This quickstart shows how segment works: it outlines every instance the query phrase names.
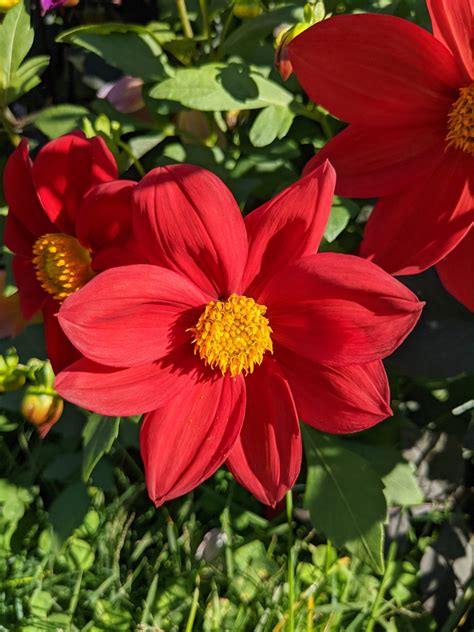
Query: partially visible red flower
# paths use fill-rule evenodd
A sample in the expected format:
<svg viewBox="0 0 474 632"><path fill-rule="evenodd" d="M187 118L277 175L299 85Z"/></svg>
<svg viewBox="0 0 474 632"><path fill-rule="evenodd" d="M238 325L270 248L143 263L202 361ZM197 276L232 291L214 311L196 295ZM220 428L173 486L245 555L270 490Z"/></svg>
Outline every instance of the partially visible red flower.
<svg viewBox="0 0 474 632"><path fill-rule="evenodd" d="M141 449L149 494L157 506L196 487L226 461L235 478L265 504L275 505L295 482L301 464L301 442L298 418L327 432L352 432L371 426L390 415L388 382L381 360L396 348L416 324L422 305L408 289L368 260L334 253L315 254L329 215L335 180L334 171L328 162L243 219L237 203L225 185L212 173L186 164L153 169L133 191L134 231L150 264L124 267L105 271L64 302L59 314L61 327L85 358L64 370L56 379L56 391L73 402L106 415L145 414L141 432Z"/></svg>
<svg viewBox="0 0 474 632"><path fill-rule="evenodd" d="M386 15L356 15L336 16L313 26L290 43L289 48L290 59L297 77L311 98L351 125L325 146L306 167L306 172L329 159L335 167L338 177L337 193L344 196L359 197L383 196L369 219L360 253L393 274L416 274L439 262L458 246L471 262L467 269L452 269L461 255L454 253L450 263L440 264L440 273L447 288L471 309L474 291L474 277L471 272L474 253L468 254L469 244L461 245L474 223L474 0L427 0L433 26L433 35L406 20Z"/></svg>
<svg viewBox="0 0 474 632"><path fill-rule="evenodd" d="M81 133L72 133L47 143L32 162L29 156L27 140L23 141L10 157L4 170L4 191L9 208L4 237L6 246L14 253L13 269L20 296L20 303L24 317L29 320L39 309L43 311L48 354L56 372L80 356L64 336L55 316L62 301L90 280L95 273L110 266L128 262L126 246L130 238L131 222L129 200L134 182L112 181L118 174L114 159L101 138L86 139Z"/></svg>

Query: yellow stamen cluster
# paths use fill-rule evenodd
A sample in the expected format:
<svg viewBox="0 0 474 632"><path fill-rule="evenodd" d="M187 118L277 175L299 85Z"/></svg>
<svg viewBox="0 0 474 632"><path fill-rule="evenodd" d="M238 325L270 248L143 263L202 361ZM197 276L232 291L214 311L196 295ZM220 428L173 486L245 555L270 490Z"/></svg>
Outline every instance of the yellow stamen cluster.
<svg viewBox="0 0 474 632"><path fill-rule="evenodd" d="M448 117L448 133L446 137L447 147L454 147L474 156L474 82L467 87L461 88L459 92L460 96L454 103Z"/></svg>
<svg viewBox="0 0 474 632"><path fill-rule="evenodd" d="M54 297L57 301L61 301L78 290L94 276L91 266L91 258L88 250L82 247L78 240L73 236L61 233L44 234L35 243L33 249L34 256L33 261L37 278L44 290Z"/></svg>
<svg viewBox="0 0 474 632"><path fill-rule="evenodd" d="M243 371L247 374L252 373L256 365L261 364L265 351L274 352L271 337L272 330L267 319L264 315L267 309L264 305L257 304L253 298L231 294L227 301L212 301L207 304L195 327L189 329L194 335L195 352L211 368L219 368L223 375L228 371L233 378Z"/></svg>

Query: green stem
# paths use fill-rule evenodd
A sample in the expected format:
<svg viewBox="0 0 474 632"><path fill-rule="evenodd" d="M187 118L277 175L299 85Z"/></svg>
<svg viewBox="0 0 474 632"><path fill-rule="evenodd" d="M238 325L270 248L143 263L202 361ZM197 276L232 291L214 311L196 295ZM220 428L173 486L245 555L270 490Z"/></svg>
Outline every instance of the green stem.
<svg viewBox="0 0 474 632"><path fill-rule="evenodd" d="M294 101L289 106L291 110L295 115L299 115L319 123L327 140L331 139L334 135L328 121L328 116L323 112L316 109L311 110L306 107L298 102Z"/></svg>
<svg viewBox="0 0 474 632"><path fill-rule="evenodd" d="M199 4L202 17L203 25L203 34L206 39L210 42L210 35L209 18L207 4L207 0L199 0Z"/></svg>
<svg viewBox="0 0 474 632"><path fill-rule="evenodd" d="M184 34L186 38L192 38L194 34L192 28L187 11L185 0L176 0L176 4L178 12L180 16L181 21Z"/></svg>
<svg viewBox="0 0 474 632"><path fill-rule="evenodd" d="M379 612L380 603L382 602L389 583L391 579L392 565L395 558L397 546L395 542L392 542L389 547L384 574L380 583L379 589L372 605L366 629L366 632L373 632Z"/></svg>
<svg viewBox="0 0 474 632"><path fill-rule="evenodd" d="M9 139L12 145L16 147L20 144L21 140L21 136L16 132L14 124L15 120L11 112L8 107L5 107L1 113L0 111L0 122L4 131Z"/></svg>
<svg viewBox="0 0 474 632"><path fill-rule="evenodd" d="M474 579L467 587L463 597L459 601L441 630L441 632L450 632L456 629L461 620L473 606L474 586Z"/></svg>
<svg viewBox="0 0 474 632"><path fill-rule="evenodd" d="M288 632L295 632L295 619L294 615L295 597L295 584L294 586L295 572L294 541L292 526L293 510L293 502L292 491L290 490L286 495L286 504L287 518L289 530L288 541L288 621Z"/></svg>
<svg viewBox="0 0 474 632"><path fill-rule="evenodd" d="M218 48L216 52L215 58L220 59L222 55L223 50L223 45L231 25L234 17L232 7L227 16L222 29Z"/></svg>
<svg viewBox="0 0 474 632"><path fill-rule="evenodd" d="M134 165L138 173L141 178L145 176L145 171L141 163L137 157L133 153L130 148L126 143L117 138L116 143L127 155L130 159Z"/></svg>
<svg viewBox="0 0 474 632"><path fill-rule="evenodd" d="M199 600L199 592L200 578L198 574L196 577L196 586L193 594L193 598L185 630L185 632L192 632L195 619L197 611Z"/></svg>

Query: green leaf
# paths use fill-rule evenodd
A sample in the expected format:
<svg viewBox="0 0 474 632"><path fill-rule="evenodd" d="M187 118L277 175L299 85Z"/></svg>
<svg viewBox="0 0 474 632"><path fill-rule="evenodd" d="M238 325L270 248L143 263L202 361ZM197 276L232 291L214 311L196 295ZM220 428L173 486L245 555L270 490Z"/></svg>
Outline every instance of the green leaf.
<svg viewBox="0 0 474 632"><path fill-rule="evenodd" d="M333 206L324 232L324 237L329 243L333 242L346 227L350 219L350 213L343 206Z"/></svg>
<svg viewBox="0 0 474 632"><path fill-rule="evenodd" d="M177 70L174 77L164 80L149 91L151 97L159 100L164 99L178 102L188 108L204 111L219 111L237 109L257 109L272 105L286 106L292 101L292 95L282 87L261 75L244 64L230 64L215 63L204 65L198 68L186 68Z"/></svg>
<svg viewBox="0 0 474 632"><path fill-rule="evenodd" d="M287 106L277 106L273 105L265 108L258 114L250 130L249 136L252 143L255 147L263 147L268 145L273 142L276 138L281 139L285 137L289 130L294 120L294 115Z"/></svg>
<svg viewBox="0 0 474 632"><path fill-rule="evenodd" d="M49 57L44 55L30 58L24 63L20 67L11 79L10 85L6 92L6 102L10 103L18 99L38 85L41 81L40 76L48 66L49 62Z"/></svg>
<svg viewBox="0 0 474 632"><path fill-rule="evenodd" d="M56 40L57 42L72 44L83 48L99 56L112 66L127 74L147 80L161 80L168 76L169 72L166 66L166 61L159 43L153 32L139 25L118 23L105 23L107 24L81 26L61 33Z"/></svg>
<svg viewBox="0 0 474 632"><path fill-rule="evenodd" d="M380 477L364 458L341 446L340 442L337 438L320 433L302 423L302 431L306 456L308 464L308 475L305 496L305 505L309 510L313 524L338 546L344 547L379 573L383 572L384 565L383 552L383 524L386 518L387 508Z"/></svg>
<svg viewBox="0 0 474 632"><path fill-rule="evenodd" d="M67 486L54 500L49 510L50 520L53 526L54 530L60 541L64 541L67 537L71 535L74 529L80 526L89 506L89 497L85 486L82 481L79 481Z"/></svg>
<svg viewBox="0 0 474 632"><path fill-rule="evenodd" d="M21 2L8 11L0 26L0 104L4 107L39 83L39 74L45 69L49 58L45 56L35 57L22 64L33 43L34 31L30 24L30 17L23 2Z"/></svg>
<svg viewBox="0 0 474 632"><path fill-rule="evenodd" d="M106 417L96 414L92 414L85 426L83 431L84 447L83 472L83 480L87 481L90 477L95 467L104 454L108 453L118 435L120 424L120 417Z"/></svg>
<svg viewBox="0 0 474 632"><path fill-rule="evenodd" d="M358 441L351 441L345 441L347 448L365 458L381 477L384 485L384 492L388 505L394 505L407 506L419 504L423 502L423 495L418 484L416 477L411 465L405 461L399 451L391 447L364 444Z"/></svg>
<svg viewBox="0 0 474 632"><path fill-rule="evenodd" d="M73 130L81 126L82 119L90 114L88 109L82 106L73 104L60 104L62 105L53 106L46 109L39 113L35 120L35 124L38 129L50 139L56 138Z"/></svg>

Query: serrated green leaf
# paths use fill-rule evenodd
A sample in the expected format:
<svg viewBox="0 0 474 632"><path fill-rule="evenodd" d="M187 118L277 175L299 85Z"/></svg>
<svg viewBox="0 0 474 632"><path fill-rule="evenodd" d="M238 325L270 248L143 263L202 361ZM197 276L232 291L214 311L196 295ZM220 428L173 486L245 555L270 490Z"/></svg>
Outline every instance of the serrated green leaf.
<svg viewBox="0 0 474 632"><path fill-rule="evenodd" d="M103 455L109 452L119 432L120 421L120 417L106 417L93 413L90 417L83 430L84 447L83 470L83 480L86 481L90 478L93 470Z"/></svg>
<svg viewBox="0 0 474 632"><path fill-rule="evenodd" d="M383 524L386 518L387 508L380 477L364 458L341 446L337 438L320 433L302 423L302 431L306 456L308 464L308 475L305 496L305 505L309 510L313 524L338 546L345 547L352 553L369 565L378 573L382 573L384 568L383 549L383 541L384 535Z"/></svg>
<svg viewBox="0 0 474 632"><path fill-rule="evenodd" d="M214 63L204 65L198 68L186 68L177 70L174 76L161 82L151 89L150 96L155 99L164 99L177 102L189 108L204 111L219 111L237 109L257 109L272 105L286 106L292 101L292 95L276 83L264 77L244 64L233 63L229 64Z"/></svg>
<svg viewBox="0 0 474 632"><path fill-rule="evenodd" d="M277 106L273 105L265 108L258 114L250 130L249 136L250 140L255 147L263 147L268 145L277 138L280 139L284 138L288 132L294 120L294 115L288 107L284 106Z"/></svg>
<svg viewBox="0 0 474 632"><path fill-rule="evenodd" d="M138 25L118 23L105 23L107 24L81 26L61 33L56 40L57 42L72 44L83 48L99 56L109 64L127 74L147 80L154 81L164 79L169 73L166 67L166 61L163 55L161 47L152 31Z"/></svg>

